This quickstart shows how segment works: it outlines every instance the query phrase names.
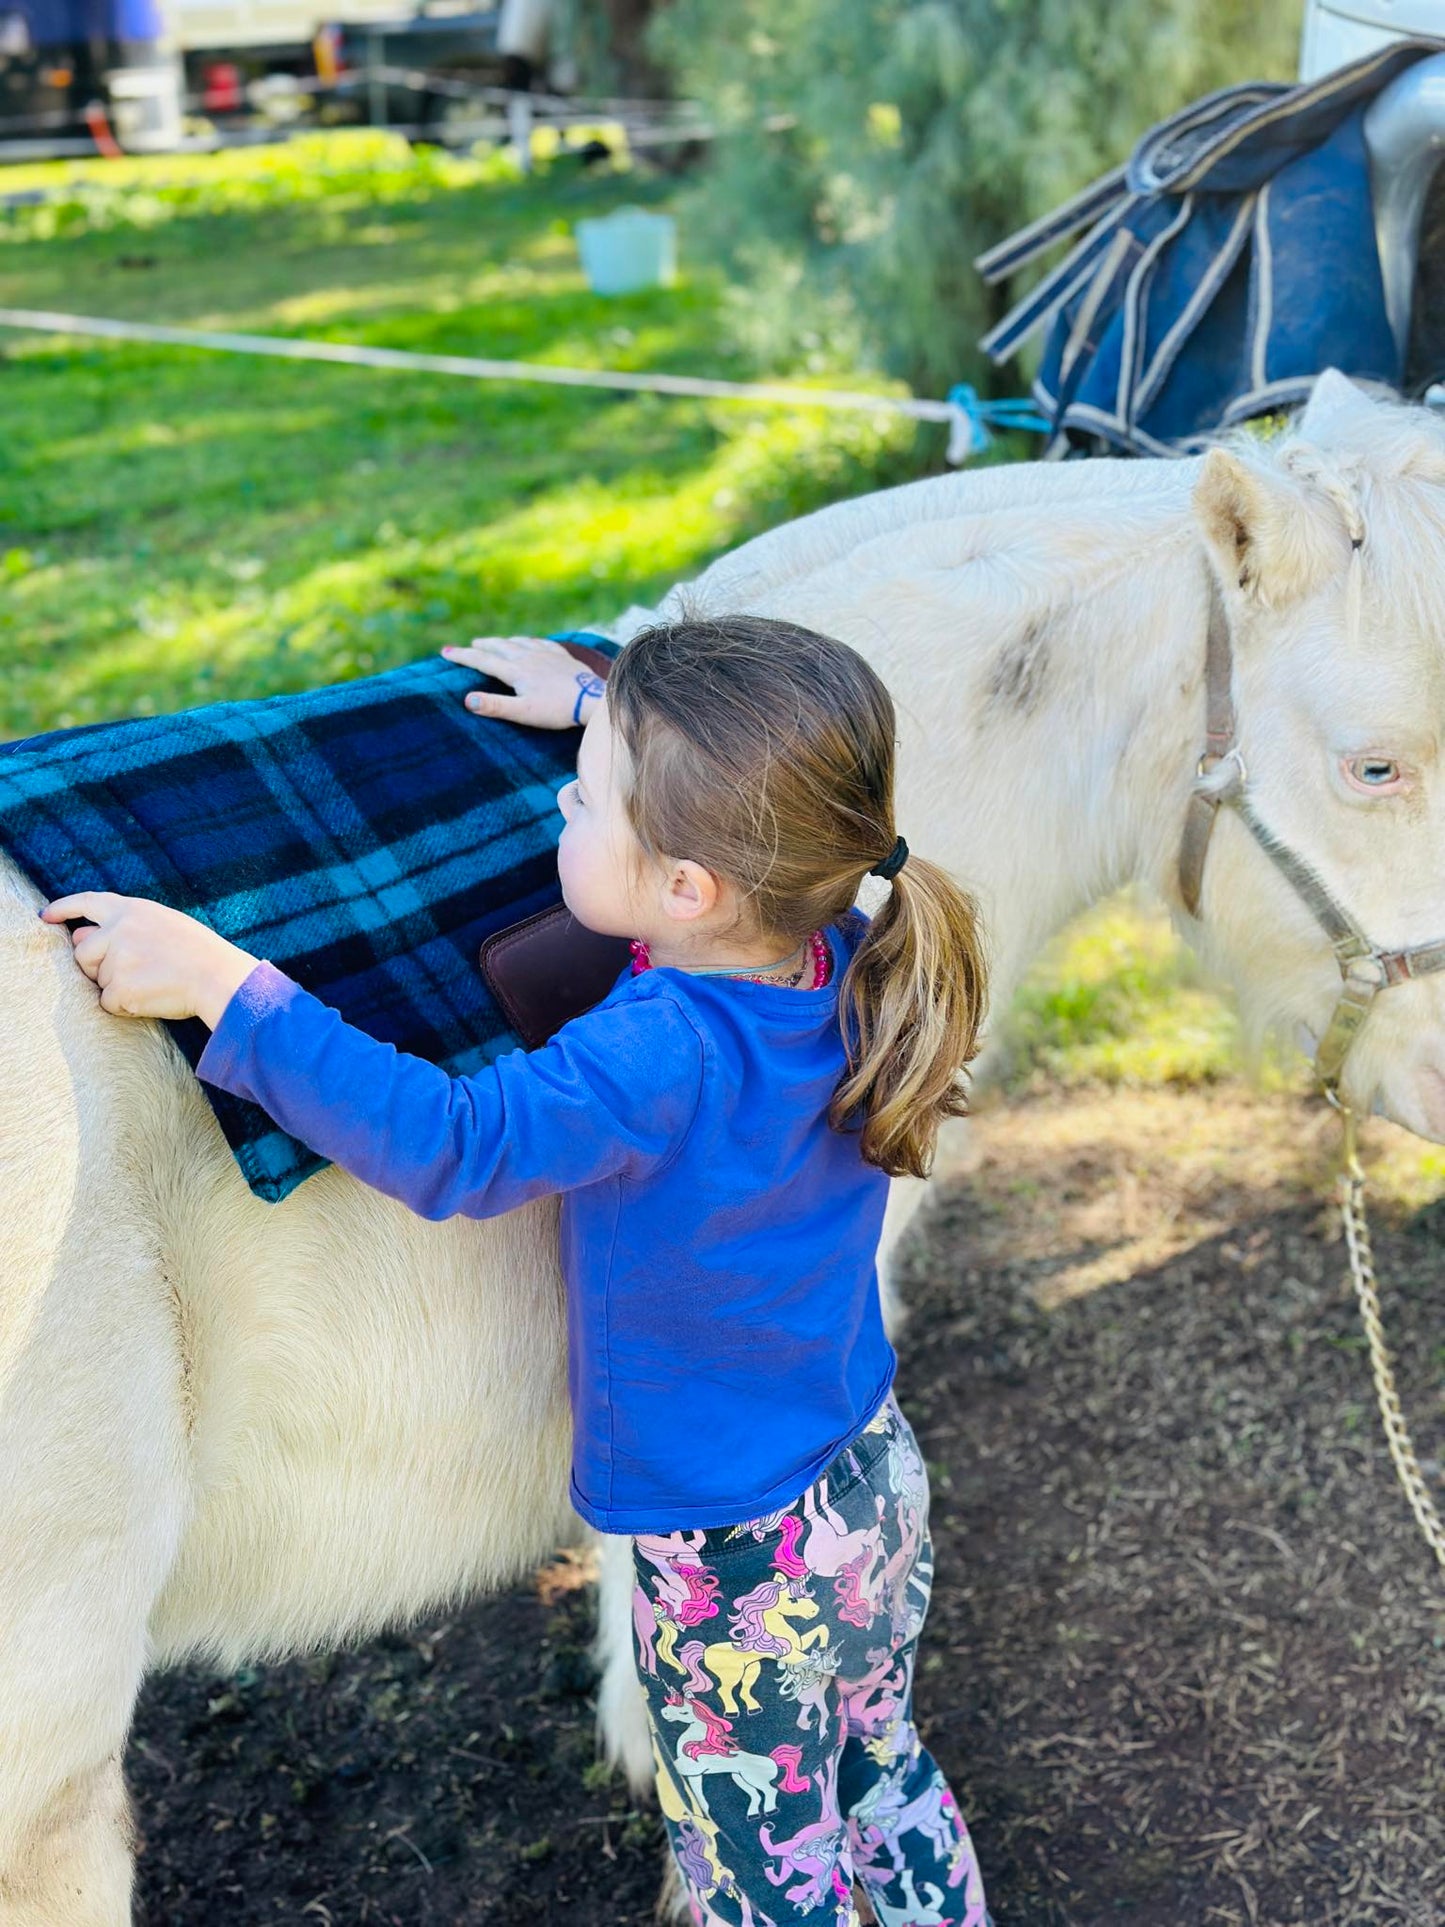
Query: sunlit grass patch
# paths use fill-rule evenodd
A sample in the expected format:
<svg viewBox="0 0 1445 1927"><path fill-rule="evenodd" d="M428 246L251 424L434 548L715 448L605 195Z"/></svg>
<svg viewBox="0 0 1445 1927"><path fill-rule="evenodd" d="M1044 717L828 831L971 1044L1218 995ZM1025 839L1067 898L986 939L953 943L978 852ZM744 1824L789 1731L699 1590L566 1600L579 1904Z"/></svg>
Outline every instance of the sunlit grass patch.
<svg viewBox="0 0 1445 1927"><path fill-rule="evenodd" d="M631 601L650 601L723 548L819 499L827 487L886 455L889 430L810 417L740 417L726 427L697 405L628 402L577 424L574 453L534 445L526 424L513 436L485 435L473 419L377 421L370 436L349 434L343 418L312 404L247 421L242 411L218 410L240 441L195 426L167 443L130 424L95 437L89 455L113 472L168 457L169 476L137 476L138 514L116 514L91 534L85 523L15 546L0 638L9 662L0 728L11 734L345 678L394 665L486 628L506 632L606 623Z"/></svg>
<svg viewBox="0 0 1445 1927"><path fill-rule="evenodd" d="M1364 1127L1362 1156L1367 1172L1367 1197L1396 1214L1411 1214L1438 1207L1445 1194L1445 1147L1427 1143L1399 1127L1373 1119ZM1442 1341L1441 1363L1445 1363L1445 1341Z"/></svg>
<svg viewBox="0 0 1445 1927"><path fill-rule="evenodd" d="M90 232L125 230L148 233L184 217L250 214L300 203L388 205L488 183L515 182L519 177L515 161L499 149L461 157L430 147L413 148L403 137L386 130L355 130L299 136L286 142L203 155L164 155L38 163L5 169L3 191L20 202L0 210L0 241L44 241Z"/></svg>
<svg viewBox="0 0 1445 1927"><path fill-rule="evenodd" d="M1109 900L1073 924L1049 946L1024 981L1000 1027L1001 1075L1007 1087L1018 1090L1049 1084L1198 1085L1241 1074L1245 1067L1237 1018L1228 997L1205 982L1191 953L1179 942L1165 916L1130 895Z"/></svg>
<svg viewBox="0 0 1445 1927"><path fill-rule="evenodd" d="M1341 1153L1339 1132L1323 1098L1315 1098L1309 1064L1283 1041L1273 1041L1257 1056L1247 1051L1229 992L1208 982L1162 911L1127 893L1097 906L1066 929L1040 957L999 1022L995 1083L1007 1092L1036 1094L1062 1088L1117 1087L1142 1090L1246 1083L1289 1108L1283 1115L1311 1118L1308 1157L1309 1187L1322 1202L1336 1196ZM1381 1210L1397 1215L1434 1208L1445 1193L1445 1147L1432 1145L1383 1120L1371 1119L1362 1128L1370 1197Z"/></svg>

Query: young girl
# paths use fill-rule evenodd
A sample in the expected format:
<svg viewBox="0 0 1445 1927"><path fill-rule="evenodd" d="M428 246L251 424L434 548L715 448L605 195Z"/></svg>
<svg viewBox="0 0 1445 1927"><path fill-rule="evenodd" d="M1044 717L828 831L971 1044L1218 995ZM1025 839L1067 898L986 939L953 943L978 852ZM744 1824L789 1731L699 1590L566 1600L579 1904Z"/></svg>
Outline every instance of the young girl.
<svg viewBox="0 0 1445 1927"><path fill-rule="evenodd" d="M975 1046L985 979L970 902L939 869L910 855L892 820L895 711L877 675L848 647L788 624L743 617L657 626L629 644L602 693L576 683L576 664L557 647L525 639L451 652L511 682L516 695L472 700L484 712L562 726L590 704L557 857L564 899L584 925L633 938L634 962L603 1002L545 1045L460 1079L363 1035L275 970L183 915L147 901L83 892L48 905L47 919L93 919L72 938L107 1010L154 1018L198 1015L214 1030L198 1074L257 1103L320 1153L429 1218L497 1215L545 1192L561 1192L574 1424L573 1503L596 1528L633 1537L638 1664L651 1718L660 1802L696 1923L856 1922L855 1878L884 1927L982 1927L987 1918L978 1866L958 1806L912 1724L912 1674L932 1573L925 1466L890 1390L896 1362L882 1330L875 1262L890 1174L925 1172L942 1118L964 1110L961 1073ZM889 898L871 925L851 907L866 873L889 880Z"/></svg>

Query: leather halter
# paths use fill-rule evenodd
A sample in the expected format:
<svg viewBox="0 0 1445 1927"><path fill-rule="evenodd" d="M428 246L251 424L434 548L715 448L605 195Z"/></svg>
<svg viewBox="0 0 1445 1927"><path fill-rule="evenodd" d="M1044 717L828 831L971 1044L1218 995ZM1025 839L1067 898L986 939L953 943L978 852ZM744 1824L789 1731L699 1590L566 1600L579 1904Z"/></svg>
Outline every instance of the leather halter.
<svg viewBox="0 0 1445 1927"><path fill-rule="evenodd" d="M1231 636L1222 598L1210 573L1210 607L1205 654L1206 746L1197 766L1198 784L1190 798L1181 841L1178 875L1183 905L1192 917L1199 919L1204 870L1212 833L1221 806L1232 808L1322 927L1330 942L1342 976L1342 990L1316 1052L1314 1073L1325 1095L1337 1103L1344 1064L1376 997L1383 989L1445 969L1445 938L1403 950L1388 951L1374 944L1304 859L1280 841L1258 815L1249 796L1247 768L1237 743L1237 718L1233 699ZM1209 781L1225 762L1233 765L1233 774L1223 784Z"/></svg>

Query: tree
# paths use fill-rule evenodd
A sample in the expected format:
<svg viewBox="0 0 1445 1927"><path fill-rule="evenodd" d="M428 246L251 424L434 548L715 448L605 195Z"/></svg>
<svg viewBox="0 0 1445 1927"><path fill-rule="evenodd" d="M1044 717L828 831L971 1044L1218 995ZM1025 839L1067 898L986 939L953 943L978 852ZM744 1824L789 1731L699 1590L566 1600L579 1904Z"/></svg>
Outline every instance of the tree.
<svg viewBox="0 0 1445 1927"><path fill-rule="evenodd" d="M680 93L701 99L720 132L686 215L688 238L725 263L735 283L729 314L738 333L770 361L838 351L905 377L919 392L942 393L959 378L987 379L975 342L1001 310L1002 295L983 288L971 266L974 255L1121 161L1146 128L1201 93L1245 79L1293 77L1300 4L1261 8L1252 0L804 0L674 0L655 17L650 38Z"/></svg>

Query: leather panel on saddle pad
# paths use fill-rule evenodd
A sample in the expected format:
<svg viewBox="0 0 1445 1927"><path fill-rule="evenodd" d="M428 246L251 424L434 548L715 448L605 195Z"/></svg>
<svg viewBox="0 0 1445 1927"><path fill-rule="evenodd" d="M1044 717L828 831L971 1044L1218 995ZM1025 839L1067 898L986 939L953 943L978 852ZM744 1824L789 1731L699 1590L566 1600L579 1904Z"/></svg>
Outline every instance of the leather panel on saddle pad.
<svg viewBox="0 0 1445 1927"><path fill-rule="evenodd" d="M557 904L523 919L486 939L480 947L479 964L492 996L527 1049L538 1049L568 1022L592 1008L607 995L632 957L628 940L599 934L578 923L564 904ZM571 640L564 645L605 681L615 658Z"/></svg>
<svg viewBox="0 0 1445 1927"><path fill-rule="evenodd" d="M577 923L564 904L541 911L484 941L479 961L488 986L511 1026L529 1050L540 1047L569 1021L593 1007L608 994L631 958L627 939L601 935Z"/></svg>

